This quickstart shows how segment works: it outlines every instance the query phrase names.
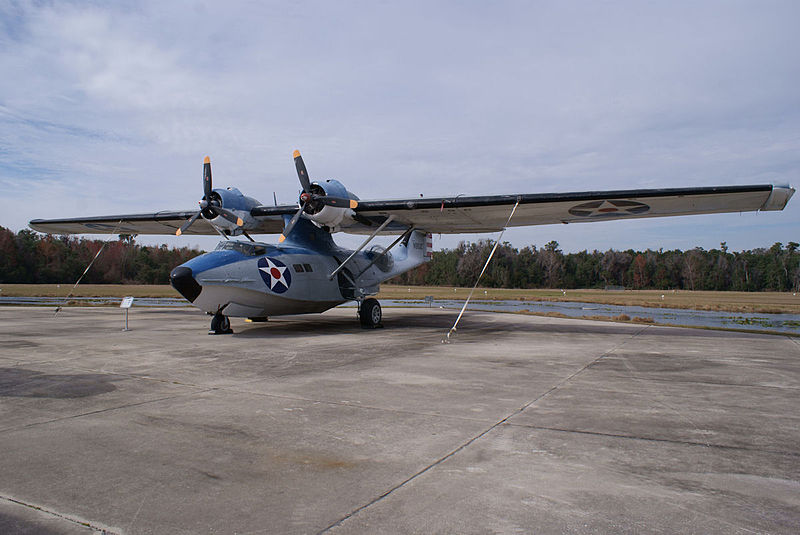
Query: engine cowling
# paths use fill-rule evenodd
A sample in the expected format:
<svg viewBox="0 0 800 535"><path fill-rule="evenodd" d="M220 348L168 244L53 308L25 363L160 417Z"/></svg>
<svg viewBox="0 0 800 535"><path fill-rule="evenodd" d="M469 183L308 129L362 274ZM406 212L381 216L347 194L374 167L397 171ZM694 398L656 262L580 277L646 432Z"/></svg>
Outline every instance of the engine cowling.
<svg viewBox="0 0 800 535"><path fill-rule="evenodd" d="M261 205L257 200L242 194L237 188L231 187L224 189L214 189L211 195L213 201L237 215L244 223L240 226L222 217L203 210L203 217L228 235L239 235L243 232L257 227L259 222L250 215L251 208Z"/></svg>
<svg viewBox="0 0 800 535"><path fill-rule="evenodd" d="M352 209L327 205L320 201L311 200L306 203L304 211L307 217L319 226L327 227L332 230L336 230L345 218L351 219L354 213ZM359 200L357 196L350 192L339 182L333 179L329 179L322 182L315 182L311 184L311 193L320 196L324 196L329 195L333 197L345 198L355 200ZM301 204L303 199L301 194Z"/></svg>

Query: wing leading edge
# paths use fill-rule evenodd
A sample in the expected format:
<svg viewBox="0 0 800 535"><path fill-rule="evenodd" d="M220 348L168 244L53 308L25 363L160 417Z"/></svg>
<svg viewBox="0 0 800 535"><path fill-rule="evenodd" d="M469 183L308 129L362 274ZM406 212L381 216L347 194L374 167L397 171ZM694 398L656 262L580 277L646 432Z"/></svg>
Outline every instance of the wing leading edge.
<svg viewBox="0 0 800 535"><path fill-rule="evenodd" d="M29 226L33 229L41 232L53 234L114 234L173 235L189 219L195 215L196 211L179 211L138 214L115 215L79 218L53 219L38 219L30 221ZM284 227L283 220L278 214L258 219L259 226L252 232L268 234L280 233ZM206 220L200 217L192 226L182 233L189 235L217 235L217 230ZM287 209L296 210L296 207L287 207Z"/></svg>

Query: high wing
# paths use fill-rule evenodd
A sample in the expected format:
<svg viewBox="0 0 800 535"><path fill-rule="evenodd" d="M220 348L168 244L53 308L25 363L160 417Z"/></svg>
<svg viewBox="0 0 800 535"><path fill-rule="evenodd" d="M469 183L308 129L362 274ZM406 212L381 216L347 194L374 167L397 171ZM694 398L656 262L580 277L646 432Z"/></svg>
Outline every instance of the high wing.
<svg viewBox="0 0 800 535"><path fill-rule="evenodd" d="M666 189L646 189L581 192L434 198L421 198L385 201L360 201L355 211L361 220L368 220L377 226L389 217L394 217L385 232L402 227L412 227L434 233L470 233L498 231L505 225L513 206L519 204L508 226L524 226L563 223L590 222L637 218L733 212L782 210L796 190L788 186L767 185L705 187ZM372 232L369 226L355 225L341 230L346 232L363 234Z"/></svg>
<svg viewBox="0 0 800 535"><path fill-rule="evenodd" d="M196 214L196 210L182 211L103 216L79 218L53 219L38 219L30 221L29 226L33 229L41 232L53 234L142 234L161 235L174 234L186 221ZM280 233L284 226L283 219L279 216L266 216L258 219L258 226L252 230L253 233L274 234ZM208 221L199 217L194 224L182 234L203 235L216 235L217 231ZM287 206L285 212L290 213L296 210L296 206Z"/></svg>
<svg viewBox="0 0 800 535"><path fill-rule="evenodd" d="M576 192L480 196L467 196L360 201L350 217L345 217L334 229L353 234L370 234L392 217L380 234L391 234L411 227L433 233L475 233L499 231L505 224L513 206L520 202L508 226L522 226L715 213L782 210L795 191L791 186L759 185ZM96 234L172 234L195 215L196 211L164 212L63 219L33 220L29 226L38 231L55 234L87 233ZM256 206L249 210L253 223L245 229L254 234L279 234L285 229L284 216L295 214L299 205ZM205 218L199 218L184 234L213 235L218 232Z"/></svg>

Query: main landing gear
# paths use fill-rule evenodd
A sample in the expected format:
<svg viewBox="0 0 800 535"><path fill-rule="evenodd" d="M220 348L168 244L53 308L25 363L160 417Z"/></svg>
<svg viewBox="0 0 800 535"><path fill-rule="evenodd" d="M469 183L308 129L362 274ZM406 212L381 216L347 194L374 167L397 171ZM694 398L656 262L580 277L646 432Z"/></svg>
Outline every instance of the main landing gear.
<svg viewBox="0 0 800 535"><path fill-rule="evenodd" d="M212 335L223 334L232 334L233 332L230 326L230 321L227 316L223 315L221 311L219 311L213 315L213 316L208 334Z"/></svg>
<svg viewBox="0 0 800 535"><path fill-rule="evenodd" d="M378 301L373 298L367 298L360 302L358 313L362 328L381 328L384 326L381 324L382 314L381 307Z"/></svg>

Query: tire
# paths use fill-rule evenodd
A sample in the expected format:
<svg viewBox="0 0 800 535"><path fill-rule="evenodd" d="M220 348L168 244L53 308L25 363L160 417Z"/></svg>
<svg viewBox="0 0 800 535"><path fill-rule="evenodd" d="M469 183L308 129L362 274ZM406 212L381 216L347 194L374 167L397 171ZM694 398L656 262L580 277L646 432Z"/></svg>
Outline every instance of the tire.
<svg viewBox="0 0 800 535"><path fill-rule="evenodd" d="M368 298L362 302L359 314L361 325L366 328L373 328L379 326L382 319L382 311L379 302L373 298Z"/></svg>

